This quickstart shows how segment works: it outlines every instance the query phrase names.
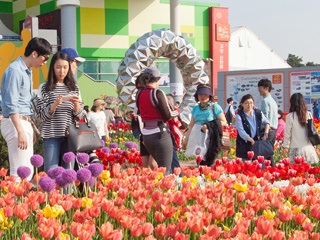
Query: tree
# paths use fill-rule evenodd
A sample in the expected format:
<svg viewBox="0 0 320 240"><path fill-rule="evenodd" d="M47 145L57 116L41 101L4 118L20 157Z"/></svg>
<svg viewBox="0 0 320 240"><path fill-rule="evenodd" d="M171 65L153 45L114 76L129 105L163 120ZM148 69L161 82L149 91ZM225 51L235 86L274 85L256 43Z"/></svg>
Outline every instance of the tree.
<svg viewBox="0 0 320 240"><path fill-rule="evenodd" d="M320 66L320 64L319 64L312 62L308 62L307 61L306 66Z"/></svg>
<svg viewBox="0 0 320 240"><path fill-rule="evenodd" d="M287 60L286 60L288 64L292 67L302 67L306 66L301 62L303 61L302 58L292 54L289 54Z"/></svg>

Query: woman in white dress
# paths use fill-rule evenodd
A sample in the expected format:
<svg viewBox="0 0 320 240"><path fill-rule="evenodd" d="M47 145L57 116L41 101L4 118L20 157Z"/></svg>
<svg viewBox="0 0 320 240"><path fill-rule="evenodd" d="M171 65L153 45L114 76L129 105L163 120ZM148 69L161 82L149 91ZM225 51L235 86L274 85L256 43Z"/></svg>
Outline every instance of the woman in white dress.
<svg viewBox="0 0 320 240"><path fill-rule="evenodd" d="M289 113L286 117L286 125L284 137L283 148L283 154L288 154L291 160L291 163L294 163L294 158L296 157L303 156L308 163L317 163L319 160L316 152L314 147L309 140L307 134L307 119L312 118L312 114L308 110L306 102L302 94L298 93L294 93L290 99L290 106Z"/></svg>

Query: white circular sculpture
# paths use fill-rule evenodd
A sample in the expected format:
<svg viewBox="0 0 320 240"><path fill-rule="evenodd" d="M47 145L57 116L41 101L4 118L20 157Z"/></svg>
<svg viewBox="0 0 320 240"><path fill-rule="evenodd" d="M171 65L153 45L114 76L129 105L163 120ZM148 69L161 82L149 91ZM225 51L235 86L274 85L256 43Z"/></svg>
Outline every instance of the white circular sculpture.
<svg viewBox="0 0 320 240"><path fill-rule="evenodd" d="M122 102L131 110L134 108L136 92L135 83L136 78L141 74L141 72L152 64L154 60L160 57L165 57L176 64L177 68L180 69L186 92L180 107L181 111L180 117L184 122L189 123L191 111L195 103L194 96L197 84L209 84L209 79L204 62L195 48L184 38L167 29L162 29L147 33L137 39L126 52L124 58L121 62L118 71L117 81L116 79L118 95Z"/></svg>

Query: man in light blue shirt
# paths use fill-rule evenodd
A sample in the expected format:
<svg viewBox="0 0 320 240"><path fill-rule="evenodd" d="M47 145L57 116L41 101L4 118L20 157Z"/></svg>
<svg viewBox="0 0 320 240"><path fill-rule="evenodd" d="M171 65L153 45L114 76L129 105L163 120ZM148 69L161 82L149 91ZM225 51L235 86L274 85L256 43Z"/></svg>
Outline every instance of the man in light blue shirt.
<svg viewBox="0 0 320 240"><path fill-rule="evenodd" d="M270 123L270 130L268 134L268 140L270 140L274 145L276 138L276 131L278 124L278 106L276 102L272 97L270 93L272 89L272 84L270 80L266 79L261 79L258 83L258 90L260 94L263 98L260 109L269 121ZM273 157L272 155L271 164L272 165L274 165Z"/></svg>
<svg viewBox="0 0 320 240"><path fill-rule="evenodd" d="M30 118L33 114L31 103L33 84L31 67L42 67L49 58L52 50L50 43L46 40L42 38L34 38L29 41L26 47L24 54L9 65L2 76L1 91L2 103L1 103L3 118L1 122L1 132L8 146L8 150L10 169L10 174L16 178L16 182L20 180L16 172L20 166L26 166L30 168L31 173L27 180L31 180L33 173L33 167L30 162L30 159L33 154L33 142L34 136Z"/></svg>

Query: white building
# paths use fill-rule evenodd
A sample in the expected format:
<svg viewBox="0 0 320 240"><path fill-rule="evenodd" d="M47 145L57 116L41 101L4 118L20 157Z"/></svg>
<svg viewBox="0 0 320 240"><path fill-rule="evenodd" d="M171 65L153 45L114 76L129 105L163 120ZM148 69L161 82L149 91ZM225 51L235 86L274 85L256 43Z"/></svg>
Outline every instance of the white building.
<svg viewBox="0 0 320 240"><path fill-rule="evenodd" d="M229 71L249 70L258 69L263 69L286 68L291 68L291 66L283 59L278 55L265 43L255 34L252 31L245 27L240 27L232 32L231 37L229 44Z"/></svg>

